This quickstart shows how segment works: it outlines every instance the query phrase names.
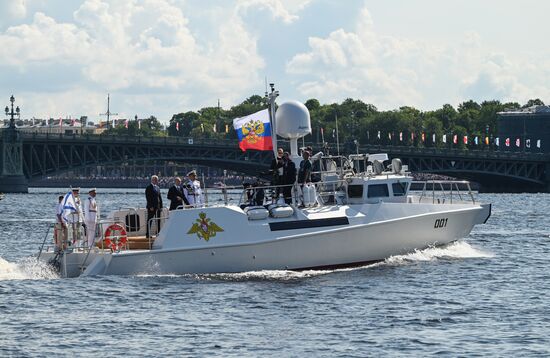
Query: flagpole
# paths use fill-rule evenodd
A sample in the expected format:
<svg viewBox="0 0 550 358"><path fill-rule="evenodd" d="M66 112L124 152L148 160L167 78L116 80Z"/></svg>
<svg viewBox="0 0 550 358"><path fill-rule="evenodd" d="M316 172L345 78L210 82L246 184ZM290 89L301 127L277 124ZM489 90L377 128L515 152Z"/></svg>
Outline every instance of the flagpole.
<svg viewBox="0 0 550 358"><path fill-rule="evenodd" d="M339 148L339 138L338 123L337 114L335 113L336 130L336 134L337 148L337 153L338 157L340 155Z"/></svg>

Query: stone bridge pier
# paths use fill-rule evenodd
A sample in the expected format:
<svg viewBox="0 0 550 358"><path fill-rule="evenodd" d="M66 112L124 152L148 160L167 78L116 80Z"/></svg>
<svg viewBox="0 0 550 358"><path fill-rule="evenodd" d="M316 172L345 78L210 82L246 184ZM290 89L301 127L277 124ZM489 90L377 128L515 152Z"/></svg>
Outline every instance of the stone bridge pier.
<svg viewBox="0 0 550 358"><path fill-rule="evenodd" d="M1 151L0 162L0 192L19 193L28 193L28 181L23 172L23 146L20 134L15 128L10 127L2 131L0 146Z"/></svg>

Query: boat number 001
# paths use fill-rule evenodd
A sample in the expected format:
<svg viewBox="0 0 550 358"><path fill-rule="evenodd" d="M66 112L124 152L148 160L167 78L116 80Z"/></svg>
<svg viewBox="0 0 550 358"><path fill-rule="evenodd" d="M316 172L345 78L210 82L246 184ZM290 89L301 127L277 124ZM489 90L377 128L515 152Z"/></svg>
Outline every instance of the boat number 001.
<svg viewBox="0 0 550 358"><path fill-rule="evenodd" d="M444 218L440 219L436 219L435 221L434 228L442 228L446 227L448 219L449 218Z"/></svg>

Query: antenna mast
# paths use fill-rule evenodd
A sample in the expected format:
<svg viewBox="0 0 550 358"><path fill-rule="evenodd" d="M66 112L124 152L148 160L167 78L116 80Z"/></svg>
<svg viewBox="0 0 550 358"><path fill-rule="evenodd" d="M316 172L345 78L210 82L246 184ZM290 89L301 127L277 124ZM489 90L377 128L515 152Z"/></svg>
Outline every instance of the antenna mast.
<svg viewBox="0 0 550 358"><path fill-rule="evenodd" d="M273 150L275 158L277 157L277 140L276 136L277 136L275 120L275 99L279 96L279 92L275 90L275 85L272 83L270 83L271 92L268 94L266 90L266 96L268 100L268 106L270 118L271 126L271 130Z"/></svg>
<svg viewBox="0 0 550 358"><path fill-rule="evenodd" d="M118 113L111 113L110 110L110 95L108 92L107 105L107 112L105 113L101 113L100 116L107 116L107 128L109 128L110 124L110 116L113 115L118 115Z"/></svg>

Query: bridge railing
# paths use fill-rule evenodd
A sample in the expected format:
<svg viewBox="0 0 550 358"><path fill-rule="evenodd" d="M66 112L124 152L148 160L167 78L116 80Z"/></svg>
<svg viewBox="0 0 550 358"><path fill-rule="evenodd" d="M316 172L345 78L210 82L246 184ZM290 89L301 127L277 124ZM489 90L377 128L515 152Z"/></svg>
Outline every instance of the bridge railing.
<svg viewBox="0 0 550 358"><path fill-rule="evenodd" d="M423 156L423 155L432 157L437 156L443 156L447 157L451 156L473 158L500 159L511 159L548 160L550 154L546 153L540 153L498 150L488 150L457 148L444 148L424 147L376 145L363 145L358 148L358 153L390 153L397 156L401 155L406 156L416 155ZM337 153L336 145L329 145L328 148L331 153ZM345 151L340 151L341 153L356 152L356 149Z"/></svg>
<svg viewBox="0 0 550 358"><path fill-rule="evenodd" d="M152 136L129 136L97 134L78 134L34 133L20 132L22 139L41 141L103 143L114 144L118 143L125 144L147 144L160 145L205 146L224 148L237 148L237 139L220 139L165 136L160 137ZM513 151L493 149L487 150L459 148L446 148L424 147L367 144L351 150L341 150L341 154L354 152L365 153L388 153L395 156L408 156L447 157L452 156L466 158L523 160L550 161L550 153L540 153ZM312 146L315 152L326 148L332 153L338 152L335 144L328 144L323 148L319 145L310 142L304 144ZM280 140L279 144L286 149L289 145L287 140Z"/></svg>
<svg viewBox="0 0 550 358"><path fill-rule="evenodd" d="M171 145L175 144L188 145L204 145L226 147L237 147L237 141L234 139L221 139L199 138L186 137L164 136L122 136L118 135L70 134L44 133L22 133L22 139L37 140L75 142L75 141L88 142L122 143L137 144L141 143L148 144L166 144Z"/></svg>

